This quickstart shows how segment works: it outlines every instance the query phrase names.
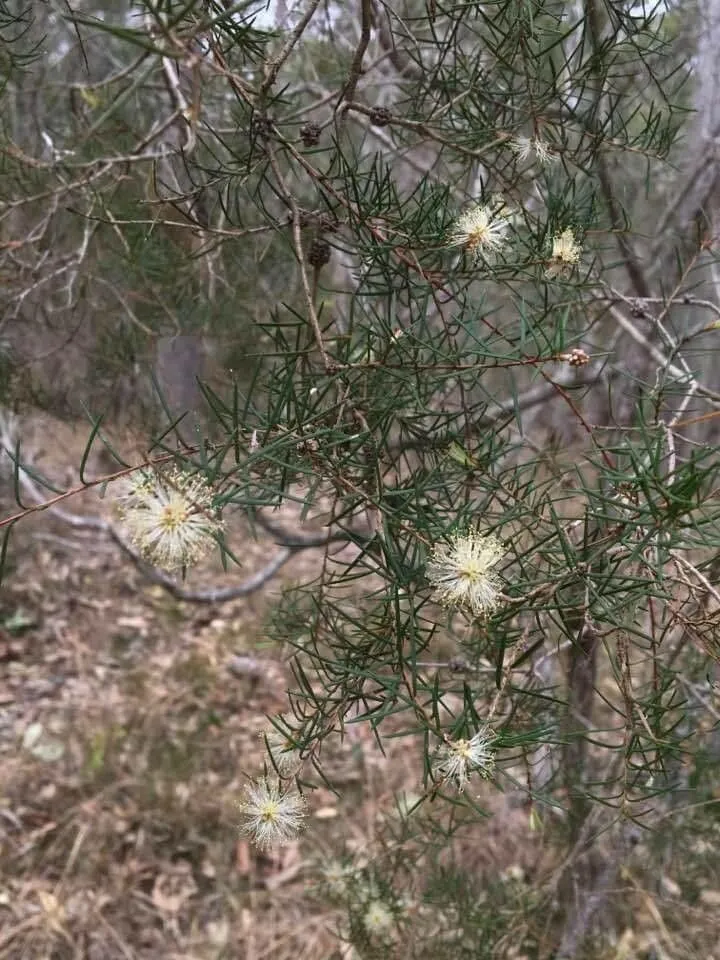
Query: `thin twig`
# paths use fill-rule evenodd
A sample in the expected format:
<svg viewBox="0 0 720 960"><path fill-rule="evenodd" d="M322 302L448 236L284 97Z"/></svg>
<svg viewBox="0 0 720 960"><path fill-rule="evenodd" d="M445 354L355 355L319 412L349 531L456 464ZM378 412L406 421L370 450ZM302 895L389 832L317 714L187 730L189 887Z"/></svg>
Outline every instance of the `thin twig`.
<svg viewBox="0 0 720 960"><path fill-rule="evenodd" d="M320 0L311 0L305 13L295 28L290 34L276 57L266 62L265 67L265 77L259 92L260 99L264 98L272 86L276 79L279 71L305 30L320 4Z"/></svg>
<svg viewBox="0 0 720 960"><path fill-rule="evenodd" d="M309 278L307 271L306 262L302 245L300 209L280 170L272 145L268 142L266 151L272 168L281 190L284 198L292 213L292 232L294 246L299 265L302 286L310 323L321 358L326 371L330 371L332 367L331 362L324 345Z"/></svg>

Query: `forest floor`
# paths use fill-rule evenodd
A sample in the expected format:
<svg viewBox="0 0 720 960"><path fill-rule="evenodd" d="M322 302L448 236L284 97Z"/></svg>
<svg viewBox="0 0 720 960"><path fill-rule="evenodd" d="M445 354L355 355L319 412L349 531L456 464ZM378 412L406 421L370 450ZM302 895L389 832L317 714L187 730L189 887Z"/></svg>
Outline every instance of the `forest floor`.
<svg viewBox="0 0 720 960"><path fill-rule="evenodd" d="M109 538L38 512L17 524L11 543L8 573L0 597L0 957L21 960L327 960L362 956L337 939L344 912L328 900L319 884L318 864L347 853L369 856L383 833L383 823L398 817L398 797L419 793L423 752L403 739L387 740L382 751L367 725L355 724L323 754L323 769L337 794L319 780L308 796L308 827L297 842L274 853L261 853L239 832L237 803L244 783L262 768L267 717L287 709L289 651L267 641L266 625L284 590L318 576L323 550L299 552L262 590L224 604L195 604L174 599L164 588L147 580ZM472 827L447 853L503 891L500 901L508 918L524 916L538 876L558 861L552 842L532 826L522 795L502 794L488 786L482 803L491 815ZM687 958L659 900L626 876L627 897L635 897L633 916L603 957L624 958ZM61 485L75 482L88 430L40 416L27 425L28 447L34 450L36 464ZM240 523L242 578L262 568L275 548L271 538L254 540ZM213 561L192 572L191 588L236 583L239 574ZM90 490L63 505L77 516L109 516L109 503ZM519 936L499 936L494 945L464 956L526 958ZM0 500L3 517L13 512L12 483L6 481ZM409 941L386 948L383 957L412 957ZM671 887L664 892L671 905L678 897Z"/></svg>

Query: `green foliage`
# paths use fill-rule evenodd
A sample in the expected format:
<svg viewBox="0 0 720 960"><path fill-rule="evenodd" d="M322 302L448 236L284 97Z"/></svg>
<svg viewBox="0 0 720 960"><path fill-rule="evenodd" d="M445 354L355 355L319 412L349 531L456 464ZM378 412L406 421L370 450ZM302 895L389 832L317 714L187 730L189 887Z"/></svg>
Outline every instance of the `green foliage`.
<svg viewBox="0 0 720 960"><path fill-rule="evenodd" d="M10 0L3 0L0 4L0 94L4 91L5 87L16 73L29 69L32 64L41 54L41 41L33 37L34 16L31 4L14 3Z"/></svg>

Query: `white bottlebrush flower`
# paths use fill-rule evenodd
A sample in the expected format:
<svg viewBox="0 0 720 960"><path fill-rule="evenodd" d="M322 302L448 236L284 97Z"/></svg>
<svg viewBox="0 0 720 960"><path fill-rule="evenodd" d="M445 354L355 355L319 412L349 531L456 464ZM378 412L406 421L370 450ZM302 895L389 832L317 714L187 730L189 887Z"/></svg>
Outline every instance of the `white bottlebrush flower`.
<svg viewBox="0 0 720 960"><path fill-rule="evenodd" d="M130 480L118 497L118 510L131 543L139 549L145 559L157 566L170 570L190 565L202 558L216 544L213 536L222 530L222 523L215 515L212 504L212 489L204 478L174 469L163 475L139 472Z"/></svg>
<svg viewBox="0 0 720 960"><path fill-rule="evenodd" d="M582 246L577 240L571 228L566 228L562 233L552 238L552 251L549 263L545 273L547 278L552 279L558 276L568 276L579 262L582 251Z"/></svg>
<svg viewBox="0 0 720 960"><path fill-rule="evenodd" d="M464 246L476 259L499 250L506 243L506 236L509 226L509 210L502 197L492 197L489 204L479 204L457 217L447 241L447 246Z"/></svg>
<svg viewBox="0 0 720 960"><path fill-rule="evenodd" d="M557 158L547 142L537 137L530 138L526 137L518 137L510 142L510 147L521 161L527 160L530 156L534 156L541 166L554 162Z"/></svg>
<svg viewBox="0 0 720 960"><path fill-rule="evenodd" d="M262 778L245 786L245 797L239 802L244 821L241 827L244 833L252 836L256 844L262 848L285 845L295 839L302 828L306 810L305 801L301 794L294 788L283 791L279 783L268 778Z"/></svg>
<svg viewBox="0 0 720 960"><path fill-rule="evenodd" d="M491 610L498 604L500 589L499 577L492 570L505 552L501 543L494 536L483 536L473 530L453 535L450 545L442 544L434 549L426 568L427 577L434 586L439 602L447 606L468 607L476 617Z"/></svg>
<svg viewBox="0 0 720 960"><path fill-rule="evenodd" d="M433 773L438 779L454 781L459 792L463 791L471 773L476 772L485 778L491 778L494 768L494 753L491 748L493 736L487 727L483 727L469 740L461 739L444 744L440 749L432 765Z"/></svg>
<svg viewBox="0 0 720 960"><path fill-rule="evenodd" d="M322 875L322 883L328 894L336 900L343 900L349 897L353 885L356 881L356 872L352 865L344 863L338 860L330 860L324 864L321 871Z"/></svg>
<svg viewBox="0 0 720 960"><path fill-rule="evenodd" d="M292 738L289 733L274 726L272 726L262 734L270 756L272 765L281 778L291 778L301 768L302 760ZM282 718L278 719L282 722Z"/></svg>
<svg viewBox="0 0 720 960"><path fill-rule="evenodd" d="M363 916L363 925L367 933L374 938L387 938L394 926L394 917L392 912L382 900L376 899L366 904Z"/></svg>

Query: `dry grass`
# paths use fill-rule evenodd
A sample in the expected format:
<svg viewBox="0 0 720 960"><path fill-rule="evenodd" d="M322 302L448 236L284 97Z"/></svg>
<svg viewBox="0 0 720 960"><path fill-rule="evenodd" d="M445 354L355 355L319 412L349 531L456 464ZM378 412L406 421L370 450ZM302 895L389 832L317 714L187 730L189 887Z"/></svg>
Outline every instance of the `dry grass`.
<svg viewBox="0 0 720 960"><path fill-rule="evenodd" d="M310 795L309 828L298 843L275 855L262 855L237 833L235 804L245 776L257 773L262 763L265 716L284 710L289 676L284 651L268 644L263 627L284 586L316 576L323 554L309 550L295 558L264 591L221 606L199 607L177 601L142 577L113 545L39 514L17 527L12 569L0 601L0 836L3 870L0 882L0 957L15 960L219 960L223 958L318 960L349 956L333 934L341 913L317 891L315 862L346 850L366 854L385 842L382 823L396 816L396 794L419 790L420 755L403 740L388 740L383 754L369 731L360 725L323 752L323 768L339 795L320 784ZM557 858L550 844L528 829L528 813L515 796L489 791L486 799L493 816L467 830L450 853L489 884L508 876L502 908L518 914ZM623 879L637 906L636 918L606 957L641 958L652 945L659 957L681 960L680 943L666 916L692 909L680 922L690 924L708 913L702 903L691 909L672 896L669 915L632 872ZM30 443L43 450L44 467L63 483L71 479L87 433L41 417L34 422ZM254 542L243 533L243 577L266 563L270 542ZM210 563L196 574L199 583L225 584L238 575ZM261 668L243 676L228 668L237 652L251 656ZM108 508L93 493L67 505L75 511L102 512ZM517 937L504 937L493 955L519 958ZM413 956L412 936L385 955Z"/></svg>

